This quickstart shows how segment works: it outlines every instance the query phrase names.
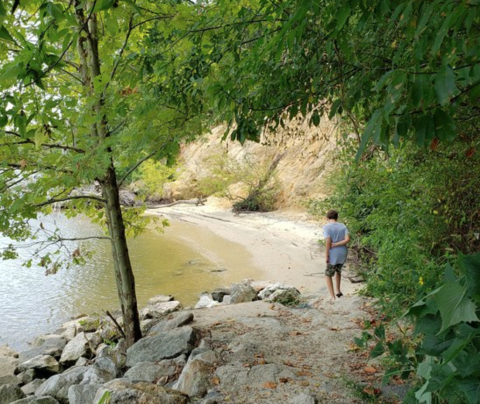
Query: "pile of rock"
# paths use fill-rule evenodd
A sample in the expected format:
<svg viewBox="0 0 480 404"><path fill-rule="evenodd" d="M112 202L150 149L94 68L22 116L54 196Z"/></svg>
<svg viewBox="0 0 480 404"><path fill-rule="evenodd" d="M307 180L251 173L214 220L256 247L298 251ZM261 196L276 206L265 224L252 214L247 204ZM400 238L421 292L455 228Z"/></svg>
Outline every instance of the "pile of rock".
<svg viewBox="0 0 480 404"><path fill-rule="evenodd" d="M300 292L292 286L286 285L282 283L273 283L269 281L255 281L251 279L246 279L240 283L234 284L229 288L219 288L210 293L206 292L202 293L199 301L195 307L196 309L203 308L207 308L222 304L232 304L249 302L259 300L264 300L272 302L284 303L289 302L298 302L300 296Z"/></svg>
<svg viewBox="0 0 480 404"><path fill-rule="evenodd" d="M109 317L85 316L68 322L53 334L36 338L29 350L18 353L7 347L0 347L0 404L48 404L153 403L183 404L191 402L191 398L198 400L206 395L211 383L212 373L222 360L202 337L203 331L191 326L195 315L190 311L182 311L182 305L171 296L162 296L153 297L141 312L141 325L144 337L128 349L113 321ZM299 292L294 288L279 284L247 280L228 288L218 289L210 294L203 294L197 307L208 307L214 305L238 303L262 299L272 301L293 296L298 298ZM209 403L208 399L204 399L203 403ZM121 318L115 320L121 324Z"/></svg>

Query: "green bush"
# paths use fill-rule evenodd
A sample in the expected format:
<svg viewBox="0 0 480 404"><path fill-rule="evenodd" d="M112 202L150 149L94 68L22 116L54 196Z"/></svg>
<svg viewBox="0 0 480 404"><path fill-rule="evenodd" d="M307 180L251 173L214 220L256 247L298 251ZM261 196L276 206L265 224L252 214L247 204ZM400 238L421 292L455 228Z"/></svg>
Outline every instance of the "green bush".
<svg viewBox="0 0 480 404"><path fill-rule="evenodd" d="M236 160L225 154L220 154L209 157L204 163L210 174L198 180L197 186L201 194L205 196L216 194L227 198L233 201L233 211L269 211L274 210L277 196L279 189L279 185L276 176L276 167L281 157L277 157L261 163L257 162L252 156L247 155L241 160ZM232 194L229 187L234 184L239 184L239 187L243 188L246 196Z"/></svg>
<svg viewBox="0 0 480 404"><path fill-rule="evenodd" d="M135 174L134 179L138 188L138 192L140 196L146 199L159 199L162 197L164 184L171 181L174 181L177 175L177 167L174 166L170 167L158 161L150 159L143 163Z"/></svg>
<svg viewBox="0 0 480 404"><path fill-rule="evenodd" d="M480 186L480 167L478 155L466 160L463 150L465 146L461 142L450 146L448 153L440 148L427 152L423 149L401 148L386 153L380 152L357 164L352 164L353 157L345 156L346 162L350 157L350 163L343 166L331 179L335 192L323 201L310 201L309 208L313 215L323 217L328 209L338 209L342 221L346 223L353 237L352 252L357 253L367 278L366 293L378 298L387 314L397 315L419 298L433 289L440 281L445 262L453 261L458 250L468 254L479 248L479 243L475 236L475 226L480 227L480 200L476 195Z"/></svg>

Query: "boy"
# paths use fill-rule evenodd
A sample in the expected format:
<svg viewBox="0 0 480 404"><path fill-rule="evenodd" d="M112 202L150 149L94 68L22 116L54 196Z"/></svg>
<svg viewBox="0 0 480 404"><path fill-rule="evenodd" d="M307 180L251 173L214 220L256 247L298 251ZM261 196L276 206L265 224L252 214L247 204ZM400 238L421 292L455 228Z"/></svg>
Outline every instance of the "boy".
<svg viewBox="0 0 480 404"><path fill-rule="evenodd" d="M337 222L338 218L338 213L334 210L329 210L326 215L328 222L323 228L324 235L326 243L326 268L325 272L327 285L330 295L331 302L335 301L335 297L341 298L343 295L340 288L341 280L341 270L346 260L348 251L347 246L350 240L350 236L347 227L343 224ZM334 293L333 281L332 279L335 274L337 294Z"/></svg>

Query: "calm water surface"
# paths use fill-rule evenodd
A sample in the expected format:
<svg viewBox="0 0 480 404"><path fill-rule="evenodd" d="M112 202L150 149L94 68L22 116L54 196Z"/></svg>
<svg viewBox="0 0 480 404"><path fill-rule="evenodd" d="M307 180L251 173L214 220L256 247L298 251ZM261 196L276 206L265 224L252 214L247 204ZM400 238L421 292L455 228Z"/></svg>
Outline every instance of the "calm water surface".
<svg viewBox="0 0 480 404"><path fill-rule="evenodd" d="M108 240L90 240L80 248L89 248L95 254L84 266L61 269L57 274L46 276L43 268L33 266L29 268L23 267L22 263L31 253L34 247L20 249L21 259L0 262L0 345L7 343L17 349L24 349L36 336L52 332L62 323L79 314L100 312L119 308L109 244ZM195 304L200 292L258 275L258 270L250 263L251 257L244 247L224 240L194 225L175 221L163 234L151 230L129 241L129 249L135 273L137 296L140 308L144 306L149 298L157 294L172 294L186 306ZM102 235L100 229L82 217L67 219L59 214L42 219L44 226L51 229L55 223L62 231L62 236L68 238ZM11 240L0 237L0 249L9 244ZM193 243L186 243L185 240L197 240ZM71 244L71 250L76 249L76 244Z"/></svg>

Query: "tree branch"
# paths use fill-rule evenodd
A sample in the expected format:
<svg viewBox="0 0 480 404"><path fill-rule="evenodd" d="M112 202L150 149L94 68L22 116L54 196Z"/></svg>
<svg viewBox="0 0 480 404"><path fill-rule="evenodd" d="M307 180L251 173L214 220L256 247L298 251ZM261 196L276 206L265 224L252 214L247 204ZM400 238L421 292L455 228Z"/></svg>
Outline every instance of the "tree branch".
<svg viewBox="0 0 480 404"><path fill-rule="evenodd" d="M130 169L128 171L119 182L118 185L119 189L121 187L123 183L130 174L134 171L144 162L156 154L159 151L154 151L142 159L138 162Z"/></svg>
<svg viewBox="0 0 480 404"><path fill-rule="evenodd" d="M47 148L56 148L64 150L69 150L77 152L83 154L86 152L82 149L70 146L67 146L59 144L51 144L43 143L39 145ZM35 145L34 141L30 139L26 139L24 140L19 142L9 143L5 143L1 145L0 146L9 145L19 145L24 144ZM21 135L15 132L9 131L5 131L5 133L13 135L21 138Z"/></svg>
<svg viewBox="0 0 480 404"><path fill-rule="evenodd" d="M34 205L36 208L41 207L49 205L60 202L62 202L79 199L88 199L92 200L105 204L106 202L105 200L101 198L94 195L81 195L77 196L71 196L66 198L58 199L51 199L42 203Z"/></svg>

